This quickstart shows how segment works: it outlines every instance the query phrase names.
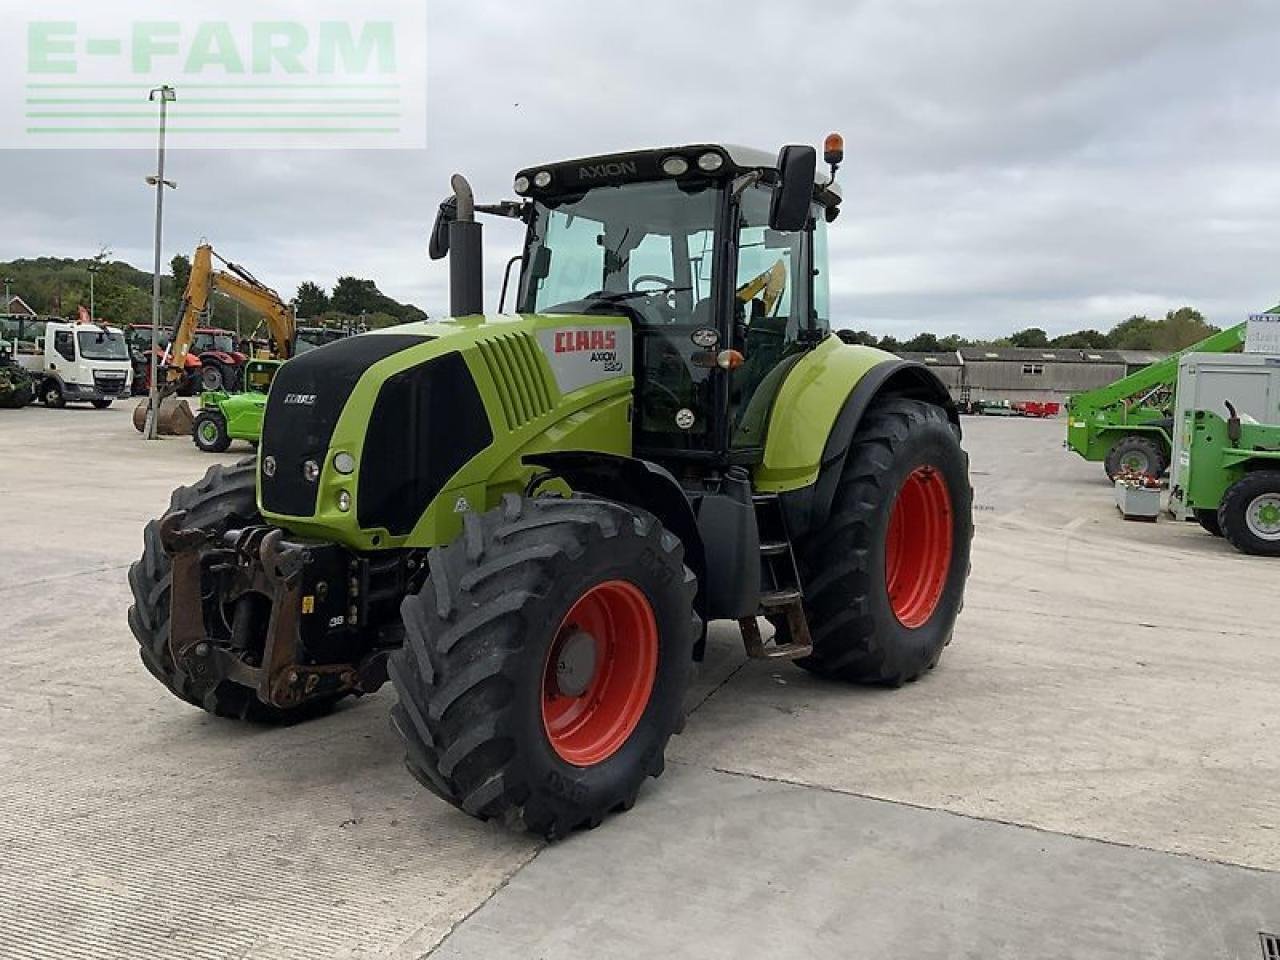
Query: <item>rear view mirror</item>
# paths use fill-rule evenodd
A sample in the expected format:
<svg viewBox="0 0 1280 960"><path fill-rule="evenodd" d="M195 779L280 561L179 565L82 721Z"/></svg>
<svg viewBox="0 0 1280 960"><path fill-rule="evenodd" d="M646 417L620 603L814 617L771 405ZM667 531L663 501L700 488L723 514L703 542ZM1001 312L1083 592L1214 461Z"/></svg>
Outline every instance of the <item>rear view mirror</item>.
<svg viewBox="0 0 1280 960"><path fill-rule="evenodd" d="M797 231L803 229L807 223L814 190L817 156L814 147L793 145L783 147L778 156L778 182L775 187L770 209L769 226L777 231Z"/></svg>
<svg viewBox="0 0 1280 960"><path fill-rule="evenodd" d="M451 196L440 204L430 238L428 251L430 259L437 260L445 258L449 251L449 225L456 219L457 211L456 197Z"/></svg>

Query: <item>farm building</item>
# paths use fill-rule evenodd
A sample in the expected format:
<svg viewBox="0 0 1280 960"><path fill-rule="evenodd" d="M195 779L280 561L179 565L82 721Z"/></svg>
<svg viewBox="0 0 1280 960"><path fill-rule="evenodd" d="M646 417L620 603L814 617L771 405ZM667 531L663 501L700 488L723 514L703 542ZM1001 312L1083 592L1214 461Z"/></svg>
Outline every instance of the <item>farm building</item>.
<svg viewBox="0 0 1280 960"><path fill-rule="evenodd" d="M1003 400L1014 402L1033 401L1063 403L1068 396L1101 387L1163 358L1163 354L1145 351L1090 350L1050 348L968 347L955 352L939 353L902 353L903 358L922 362L936 373L958 401Z"/></svg>

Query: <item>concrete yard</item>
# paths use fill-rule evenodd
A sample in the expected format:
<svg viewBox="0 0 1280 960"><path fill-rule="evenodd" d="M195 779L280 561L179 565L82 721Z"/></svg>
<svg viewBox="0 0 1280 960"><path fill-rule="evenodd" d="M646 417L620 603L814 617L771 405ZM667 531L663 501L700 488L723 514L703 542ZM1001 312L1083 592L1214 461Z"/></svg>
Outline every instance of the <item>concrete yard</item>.
<svg viewBox="0 0 1280 960"><path fill-rule="evenodd" d="M847 688L820 681L791 666L746 661L730 625L717 624L685 732L671 743L666 776L647 785L635 810L552 847L470 819L424 792L405 770L388 718L390 689L307 725L268 730L212 719L172 698L142 667L126 622L126 567L140 553L142 524L165 508L171 487L196 480L212 460L181 438L147 446L131 428L127 404L108 410L0 410L0 592L5 675L0 702L0 958L293 958L913 957L1259 958L1261 930L1280 934L1280 646L1274 610L1280 562L1241 556L1191 523L1126 524L1116 513L1103 472L1061 449L1061 421L966 419L977 506L972 578L953 644L934 673L898 691Z"/></svg>

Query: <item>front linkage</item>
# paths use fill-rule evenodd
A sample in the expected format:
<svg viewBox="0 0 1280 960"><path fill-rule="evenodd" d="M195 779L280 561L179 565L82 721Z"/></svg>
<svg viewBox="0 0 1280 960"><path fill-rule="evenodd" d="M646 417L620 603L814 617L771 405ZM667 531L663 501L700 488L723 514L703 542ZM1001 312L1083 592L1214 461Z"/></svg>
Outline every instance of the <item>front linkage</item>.
<svg viewBox="0 0 1280 960"><path fill-rule="evenodd" d="M174 664L198 688L213 689L226 680L250 689L262 703L288 712L310 702L335 700L348 694L372 693L387 681L386 658L400 644L401 632L394 610L422 567L418 557L399 554L374 560L358 557L334 545L286 542L282 529L258 525L216 533L207 529L185 528L186 511L165 514L158 529L172 572L169 648ZM206 617L220 618L226 634L221 640L211 635ZM265 632L259 626L264 615L267 622Z"/></svg>

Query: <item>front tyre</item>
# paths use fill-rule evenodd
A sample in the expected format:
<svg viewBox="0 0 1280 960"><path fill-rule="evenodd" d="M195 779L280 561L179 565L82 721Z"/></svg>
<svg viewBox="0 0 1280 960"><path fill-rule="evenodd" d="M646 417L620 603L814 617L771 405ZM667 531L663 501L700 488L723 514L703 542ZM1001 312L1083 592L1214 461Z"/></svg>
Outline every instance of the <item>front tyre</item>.
<svg viewBox="0 0 1280 960"><path fill-rule="evenodd" d="M1262 556L1280 556L1280 471L1267 470L1249 473L1230 487L1224 495L1218 511L1219 526L1228 542L1243 553Z"/></svg>
<svg viewBox="0 0 1280 960"><path fill-rule="evenodd" d="M200 450L207 453L223 453L229 448L231 441L229 436L225 417L219 411L206 411L200 413L193 422L192 433L193 441Z"/></svg>
<svg viewBox="0 0 1280 960"><path fill-rule="evenodd" d="M1123 473L1136 473L1158 478L1164 474L1169 466L1169 457L1160 443L1146 436L1133 435L1122 438L1114 444L1105 459L1104 468L1109 479L1113 480Z"/></svg>
<svg viewBox="0 0 1280 960"><path fill-rule="evenodd" d="M645 778L662 774L666 741L681 727L694 643L702 628L693 608L696 578L683 563L683 545L652 516L612 502L585 499L523 498L508 494L500 508L479 516L468 513L460 539L429 554L429 577L421 592L403 601L406 645L390 659L390 676L400 699L391 716L406 746L406 764L418 780L441 797L479 819L498 819L548 838L561 837L578 827L595 827L610 811L630 809Z"/></svg>
<svg viewBox="0 0 1280 960"><path fill-rule="evenodd" d="M972 497L966 456L944 411L931 404L893 397L870 408L860 425L847 456L829 522L818 532L796 545L815 652L797 664L817 674L844 681L895 686L914 680L938 662L962 606L972 540Z"/></svg>

